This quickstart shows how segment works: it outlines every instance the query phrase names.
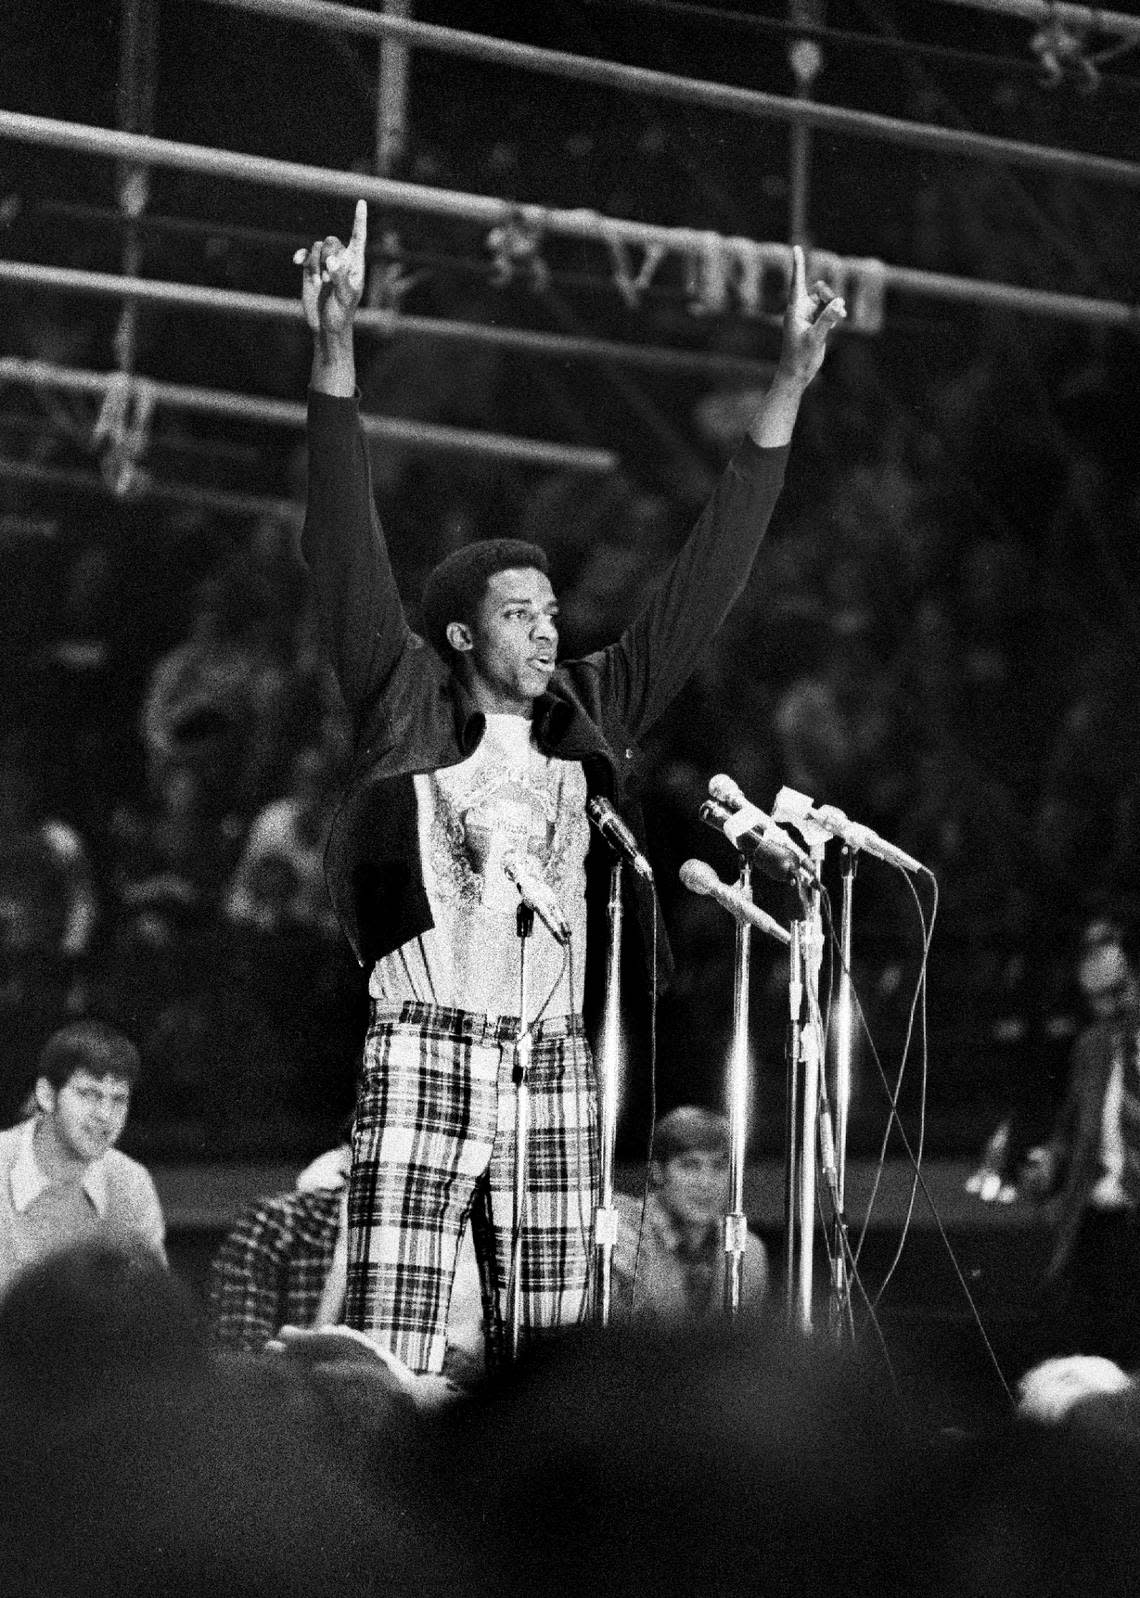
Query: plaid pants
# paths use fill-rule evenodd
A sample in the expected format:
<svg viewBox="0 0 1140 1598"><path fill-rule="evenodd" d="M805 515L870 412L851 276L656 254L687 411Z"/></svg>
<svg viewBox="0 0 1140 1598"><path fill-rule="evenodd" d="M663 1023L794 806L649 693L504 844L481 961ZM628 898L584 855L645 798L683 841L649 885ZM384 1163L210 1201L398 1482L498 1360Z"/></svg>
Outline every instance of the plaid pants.
<svg viewBox="0 0 1140 1598"><path fill-rule="evenodd" d="M449 1300L462 1231L470 1217L483 1280L489 1357L500 1356L507 1303L513 1212L517 1017L488 1017L418 1002L405 1002L398 1010L373 1008L354 1127L348 1202L347 1324L381 1338L414 1372L439 1372L443 1365ZM589 1049L578 1018L553 1017L535 1026L527 1076L530 1091L526 1197L521 1232L520 1337L526 1338L580 1323L587 1317L598 1179L597 1092Z"/></svg>

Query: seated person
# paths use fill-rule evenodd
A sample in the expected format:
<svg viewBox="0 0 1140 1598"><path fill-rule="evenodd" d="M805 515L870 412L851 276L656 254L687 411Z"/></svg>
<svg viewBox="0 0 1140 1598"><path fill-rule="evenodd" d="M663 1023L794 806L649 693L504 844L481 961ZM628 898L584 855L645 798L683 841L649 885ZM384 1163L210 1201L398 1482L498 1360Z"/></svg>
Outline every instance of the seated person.
<svg viewBox="0 0 1140 1598"><path fill-rule="evenodd" d="M351 1147L346 1143L326 1152L303 1169L293 1192L257 1201L243 1212L216 1252L211 1265L207 1313L216 1345L237 1352L261 1352L286 1327L313 1330L342 1323L347 1265L347 1178ZM483 1313L478 1270L469 1228L465 1235L449 1314L446 1371L457 1379L472 1380L478 1376L483 1346Z"/></svg>
<svg viewBox="0 0 1140 1598"><path fill-rule="evenodd" d="M614 1195L620 1225L613 1260L614 1303L635 1318L682 1325L718 1315L723 1305L725 1262L723 1219L728 1201L729 1129L725 1116L694 1106L681 1106L666 1114L656 1128L650 1172L651 1189L643 1207L641 1201L624 1194ZM749 1230L743 1263L741 1307L754 1309L764 1297L768 1279L767 1250L762 1240Z"/></svg>
<svg viewBox="0 0 1140 1598"><path fill-rule="evenodd" d="M114 1147L123 1131L141 1062L138 1050L126 1037L101 1021L86 1018L58 1029L45 1043L38 1060L34 1093L36 1112L32 1118L0 1132L0 1296L22 1269L59 1249L83 1242L142 1242L165 1262L163 1214L149 1172Z"/></svg>
<svg viewBox="0 0 1140 1598"><path fill-rule="evenodd" d="M261 1352L284 1324L311 1328L339 1322L343 1305L344 1267L334 1272L347 1192L345 1185L296 1191L257 1201L246 1208L222 1242L211 1263L207 1312L214 1341L222 1347L237 1352Z"/></svg>

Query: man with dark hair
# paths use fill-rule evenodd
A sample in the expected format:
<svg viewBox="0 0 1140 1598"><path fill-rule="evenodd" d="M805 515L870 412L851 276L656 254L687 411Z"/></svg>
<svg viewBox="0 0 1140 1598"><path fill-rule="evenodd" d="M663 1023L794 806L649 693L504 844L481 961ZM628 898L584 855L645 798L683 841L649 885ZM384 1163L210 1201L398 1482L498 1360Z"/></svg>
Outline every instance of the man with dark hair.
<svg viewBox="0 0 1140 1598"><path fill-rule="evenodd" d="M93 1018L65 1025L50 1036L40 1054L35 1085L36 1115L0 1133L0 1296L23 1268L63 1247L86 1242L138 1241L165 1262L163 1217L157 1194L147 1170L114 1148L125 1126L133 1086L140 1072L140 1056L133 1042L110 1026Z"/></svg>
<svg viewBox="0 0 1140 1598"><path fill-rule="evenodd" d="M1047 1142L1029 1150L1020 1184L1032 1196L1048 1200L1056 1234L1046 1282L1063 1291L1067 1337L1075 1352L1104 1356L1132 1369L1140 1364L1140 918L1133 913L1099 920L1084 934L1078 957L1077 978L1093 1019L1074 1043L1065 1098Z"/></svg>
<svg viewBox="0 0 1140 1598"><path fill-rule="evenodd" d="M478 604L486 592L489 579L499 572L511 569L531 569L550 575L546 552L533 543L516 539L498 538L478 541L458 548L438 563L429 575L424 588L421 605L425 638L445 660L451 657L451 646L447 631L449 623L456 620L469 624L476 620Z"/></svg>
<svg viewBox="0 0 1140 1598"><path fill-rule="evenodd" d="M690 1324L717 1316L723 1308L725 1276L724 1218L729 1198L729 1126L725 1116L697 1105L682 1105L663 1116L654 1133L649 1192L644 1202L624 1193L616 1195L620 1229L613 1261L618 1301L632 1317L665 1325ZM755 1310L766 1293L769 1274L766 1245L754 1232L746 1232L740 1307Z"/></svg>
<svg viewBox="0 0 1140 1598"><path fill-rule="evenodd" d="M844 307L823 285L807 291L803 252L796 249L776 375L743 441L683 549L618 642L581 660L558 662L557 603L541 551L500 540L455 553L432 575L425 596L427 643L407 622L373 503L367 452L357 416L352 325L365 277L366 206L359 201L350 242L326 237L301 254L303 307L315 341L310 391L308 505L302 547L313 579L325 643L355 724L355 764L330 836L326 867L334 907L369 979L373 1007L354 1128L349 1197L347 1324L371 1334L415 1372L439 1372L459 1241L470 1219L484 1272L490 1356L510 1294L516 1060L520 1033L519 881L539 914L528 947L528 1185L521 1227L520 1336L525 1339L582 1321L587 1311L597 1177L596 1084L582 1023L587 909L608 880L605 857L591 850L586 800L604 796L641 832L634 796L637 742L679 692L746 582L777 497L796 414ZM638 879L634 919L648 949L656 910L650 889Z"/></svg>

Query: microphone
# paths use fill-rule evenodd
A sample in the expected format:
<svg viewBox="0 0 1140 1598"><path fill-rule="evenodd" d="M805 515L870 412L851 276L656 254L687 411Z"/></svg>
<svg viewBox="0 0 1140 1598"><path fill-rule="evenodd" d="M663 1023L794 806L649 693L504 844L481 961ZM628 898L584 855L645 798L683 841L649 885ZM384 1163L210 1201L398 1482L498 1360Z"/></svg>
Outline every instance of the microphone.
<svg viewBox="0 0 1140 1598"><path fill-rule="evenodd" d="M778 846L802 868L815 875L815 866L809 854L769 816L749 801L734 780L724 774L717 774L709 781L709 797L730 811L730 817L724 828L725 835L734 846L744 852L743 841L754 837L762 842Z"/></svg>
<svg viewBox="0 0 1140 1598"><path fill-rule="evenodd" d="M653 882L653 873L649 861L640 849L632 831L610 802L602 796L595 796L589 800L586 807L589 818L616 855L627 861L634 870L648 882Z"/></svg>
<svg viewBox="0 0 1140 1598"><path fill-rule="evenodd" d="M731 844L755 867L774 880L784 883L793 882L797 873L797 864L787 852L776 844L748 834L736 839L728 835L727 829L733 818L725 806L710 800L700 806L699 817L704 824L728 837Z"/></svg>
<svg viewBox="0 0 1140 1598"><path fill-rule="evenodd" d="M688 859L680 868L679 877L684 886L696 894L710 897L742 925L748 925L786 945L791 943L791 934L778 922L757 907L737 888L722 881L708 864L696 859Z"/></svg>
<svg viewBox="0 0 1140 1598"><path fill-rule="evenodd" d="M785 786L778 792L774 809L780 820L795 824L801 819L818 826L838 839L852 851L862 851L902 870L915 872L927 869L919 861L897 846L880 837L872 829L850 820L844 812L833 806L814 806L809 797Z"/></svg>
<svg viewBox="0 0 1140 1598"><path fill-rule="evenodd" d="M552 890L526 857L513 850L505 852L501 862L504 873L517 889L522 900L540 919L557 942L564 945L570 941L570 926Z"/></svg>

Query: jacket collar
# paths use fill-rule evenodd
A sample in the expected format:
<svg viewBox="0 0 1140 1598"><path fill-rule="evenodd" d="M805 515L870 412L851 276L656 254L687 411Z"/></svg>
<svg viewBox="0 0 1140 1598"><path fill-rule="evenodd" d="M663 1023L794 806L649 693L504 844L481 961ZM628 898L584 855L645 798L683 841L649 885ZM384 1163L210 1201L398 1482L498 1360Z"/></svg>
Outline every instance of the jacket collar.
<svg viewBox="0 0 1140 1598"><path fill-rule="evenodd" d="M52 1184L35 1159L34 1136L38 1120L33 1119L26 1122L21 1130L19 1148L9 1173L10 1189L13 1208L18 1214L24 1213ZM108 1199L105 1159L101 1157L90 1164L84 1170L80 1185L100 1218L105 1215Z"/></svg>
<svg viewBox="0 0 1140 1598"><path fill-rule="evenodd" d="M536 739L540 747L547 749L562 746L571 736L575 718L573 707L566 699L554 696L548 691L539 697L534 706L533 724Z"/></svg>
<svg viewBox="0 0 1140 1598"><path fill-rule="evenodd" d="M580 759L599 752L602 746L591 722L577 713L575 705L566 696L548 690L536 699L532 716L532 725L536 742L545 753L555 750L564 758ZM468 686L457 677L452 676L456 738L463 757L468 758L479 745L485 732L486 720Z"/></svg>

